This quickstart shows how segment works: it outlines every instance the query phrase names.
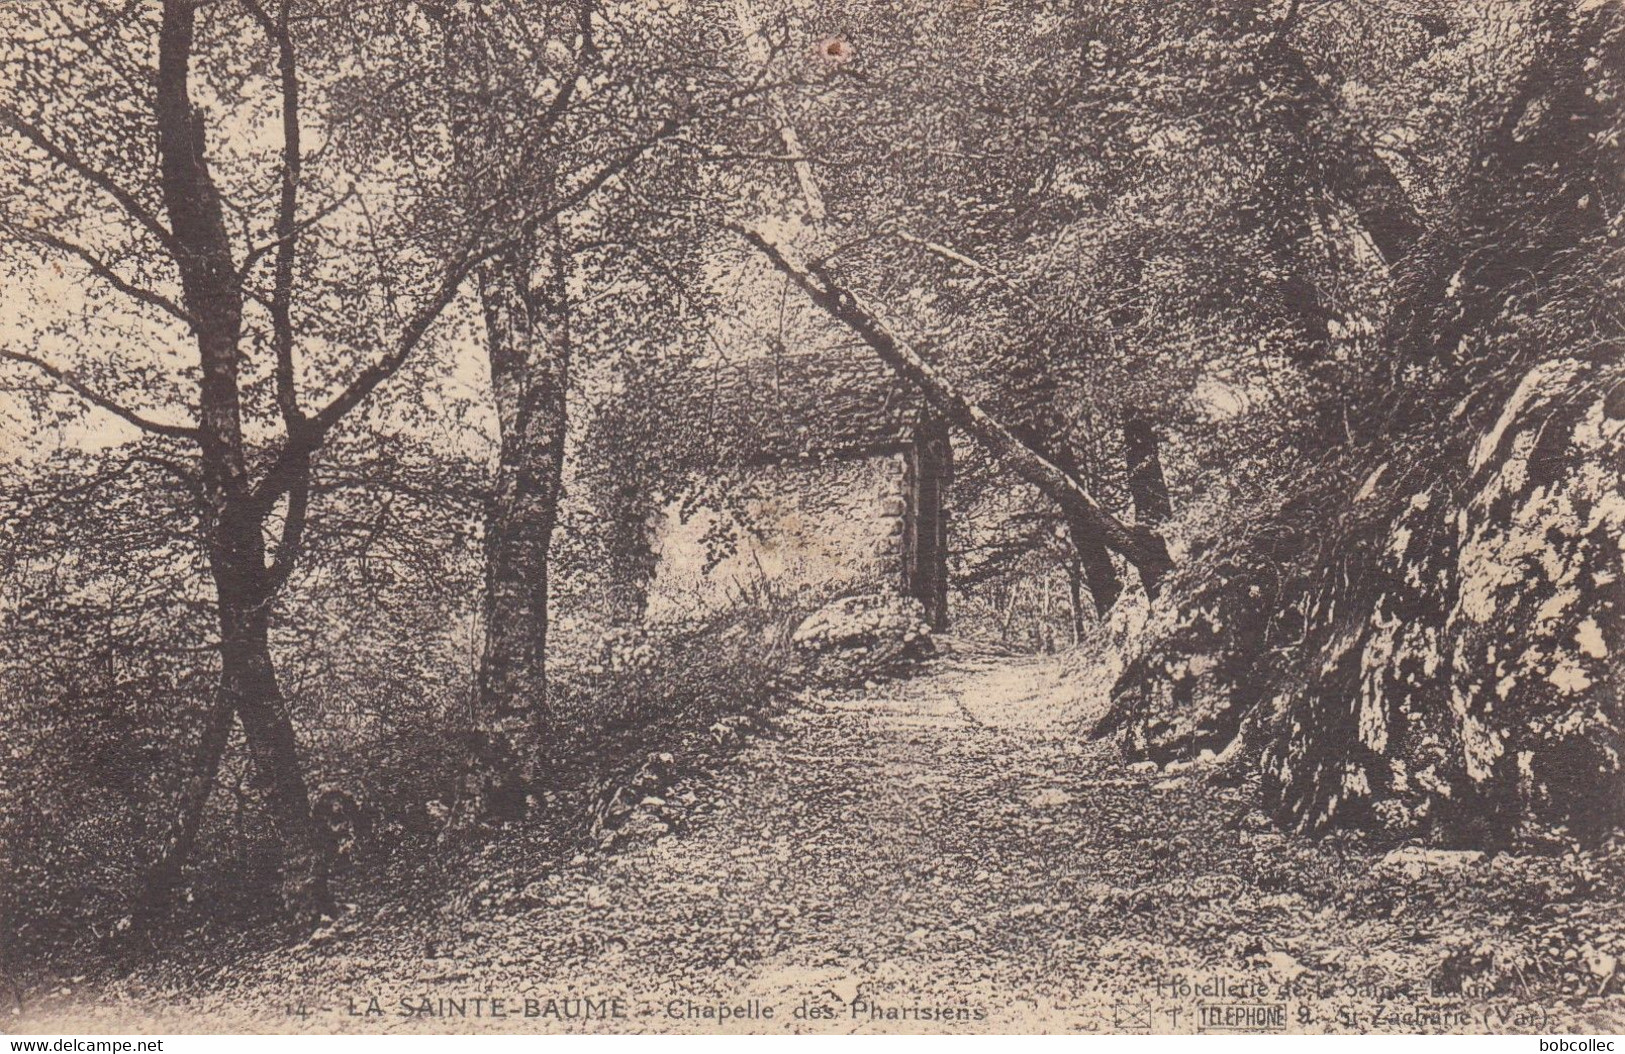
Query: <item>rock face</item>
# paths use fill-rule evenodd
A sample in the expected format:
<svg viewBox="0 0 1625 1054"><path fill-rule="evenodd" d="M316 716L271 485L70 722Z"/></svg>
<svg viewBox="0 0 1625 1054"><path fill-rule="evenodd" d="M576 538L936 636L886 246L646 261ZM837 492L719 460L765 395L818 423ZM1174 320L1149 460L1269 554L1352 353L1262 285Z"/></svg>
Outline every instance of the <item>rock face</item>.
<svg viewBox="0 0 1625 1054"><path fill-rule="evenodd" d="M1596 842L1625 823L1620 651L1625 645L1621 549L1625 520L1625 328L1622 318L1621 94L1625 84L1625 28L1616 5L1544 5L1515 104L1505 114L1507 134L1488 137L1438 207L1419 208L1417 234L1391 252L1373 333L1353 339L1347 356L1308 363L1339 395L1314 416L1283 423L1292 431L1293 465L1268 460L1273 488L1209 527L1213 545L1170 585L1170 606L1187 615L1128 670L1111 716L1133 753L1146 757L1185 753L1214 738L1237 737L1262 780L1263 803L1277 821L1312 830L1339 823L1385 826L1414 842L1487 848L1510 842Z"/></svg>
<svg viewBox="0 0 1625 1054"><path fill-rule="evenodd" d="M1480 429L1461 428L1462 440L1436 450L1403 449L1371 471L1340 508L1288 509L1249 549L1198 562L1178 624L1124 673L1106 729L1123 728L1129 755L1161 762L1222 749L1240 735L1260 751L1266 801L1278 820L1308 830L1354 818L1431 837L1486 845L1531 838L1598 839L1625 817L1621 687L1625 680L1625 364L1563 357L1527 367ZM1273 545L1285 560L1259 559Z"/></svg>
<svg viewBox="0 0 1625 1054"><path fill-rule="evenodd" d="M1438 639L1437 693L1448 706L1461 764L1450 766L1454 786L1504 813L1567 828L1581 837L1594 837L1621 819L1621 649L1625 647L1625 596L1620 589L1625 537L1625 384L1625 372L1565 358L1531 369L1471 456L1471 498L1452 515L1456 554L1438 583L1438 599L1448 605ZM1368 745L1382 742L1375 711L1361 718ZM1451 798L1452 781L1444 780L1432 794L1440 805ZM1425 666L1435 653L1409 656Z"/></svg>
<svg viewBox="0 0 1625 1054"><path fill-rule="evenodd" d="M1268 623L1236 614L1257 606L1258 587L1255 578L1230 561L1212 561L1205 565L1207 586L1182 590L1188 597L1158 645L1131 662L1113 687L1111 712L1095 729L1096 736L1124 730L1126 753L1132 758L1162 764L1199 757L1204 751L1220 754L1240 735L1243 722L1258 702L1262 682L1255 676L1256 658L1263 649Z"/></svg>
<svg viewBox="0 0 1625 1054"><path fill-rule="evenodd" d="M1446 630L1452 656L1452 706L1465 722L1467 776L1477 781L1496 779L1541 814L1584 829L1615 821L1620 817L1617 777L1610 795L1598 778L1621 769L1620 689L1625 668L1625 598L1621 552L1625 550L1625 376L1618 371L1605 392L1602 370L1566 359L1531 374L1475 458L1483 484L1461 523L1460 581ZM1564 402L1548 393L1576 393Z"/></svg>
<svg viewBox="0 0 1625 1054"><path fill-rule="evenodd" d="M1488 429L1429 485L1411 490L1395 485L1386 504L1398 514L1378 520L1372 553L1358 564L1364 583L1341 594L1332 632L1320 634L1302 696L1288 709L1266 756L1266 776L1278 809L1308 820L1370 805L1392 826L1441 828L1482 843L1553 834L1593 839L1618 822L1621 812L1620 648L1625 645L1620 577L1625 521L1625 418L1612 394L1625 379L1618 366L1561 359L1528 369Z"/></svg>
<svg viewBox="0 0 1625 1054"><path fill-rule="evenodd" d="M856 679L891 667L930 656L935 650L923 605L916 599L889 593L874 593L844 597L830 602L803 621L792 634L792 644L817 679L829 682Z"/></svg>

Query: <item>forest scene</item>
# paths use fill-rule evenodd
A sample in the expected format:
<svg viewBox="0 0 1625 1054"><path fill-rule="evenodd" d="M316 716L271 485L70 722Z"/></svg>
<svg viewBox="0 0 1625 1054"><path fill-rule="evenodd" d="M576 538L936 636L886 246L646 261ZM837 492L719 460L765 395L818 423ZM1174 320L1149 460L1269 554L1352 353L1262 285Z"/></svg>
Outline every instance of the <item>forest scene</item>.
<svg viewBox="0 0 1625 1054"><path fill-rule="evenodd" d="M16 0L0 9L0 1031L415 1031L1622 1032L1625 1026L1625 4L1592 0ZM1265 1009L1236 1016L1201 991L1215 985Z"/></svg>

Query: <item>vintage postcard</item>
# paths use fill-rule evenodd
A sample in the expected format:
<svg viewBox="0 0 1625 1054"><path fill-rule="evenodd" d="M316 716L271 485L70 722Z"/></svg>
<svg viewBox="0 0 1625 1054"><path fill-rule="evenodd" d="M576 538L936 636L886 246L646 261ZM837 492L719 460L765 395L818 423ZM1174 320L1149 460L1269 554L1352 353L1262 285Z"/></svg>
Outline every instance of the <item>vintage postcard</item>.
<svg viewBox="0 0 1625 1054"><path fill-rule="evenodd" d="M1589 0L0 0L0 1031L25 1035L690 1033L1541 1034L1576 1042L1625 1029L1625 4Z"/></svg>

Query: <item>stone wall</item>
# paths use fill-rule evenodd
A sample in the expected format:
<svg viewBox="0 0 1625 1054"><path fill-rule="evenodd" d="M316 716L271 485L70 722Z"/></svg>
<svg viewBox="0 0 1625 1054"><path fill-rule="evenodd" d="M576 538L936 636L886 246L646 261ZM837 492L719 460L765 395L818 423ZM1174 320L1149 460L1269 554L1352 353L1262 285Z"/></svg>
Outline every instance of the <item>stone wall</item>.
<svg viewBox="0 0 1625 1054"><path fill-rule="evenodd" d="M906 454L892 453L814 464L780 464L745 468L730 491L744 495L743 515L704 506L684 520L679 501L666 503L651 527L656 567L649 589L647 616L652 621L678 620L713 613L740 598L754 597L765 584L778 593L802 596L810 605L847 592L904 588L906 541L912 528L909 492L911 468ZM707 534L720 522L734 525L734 551L708 568Z"/></svg>

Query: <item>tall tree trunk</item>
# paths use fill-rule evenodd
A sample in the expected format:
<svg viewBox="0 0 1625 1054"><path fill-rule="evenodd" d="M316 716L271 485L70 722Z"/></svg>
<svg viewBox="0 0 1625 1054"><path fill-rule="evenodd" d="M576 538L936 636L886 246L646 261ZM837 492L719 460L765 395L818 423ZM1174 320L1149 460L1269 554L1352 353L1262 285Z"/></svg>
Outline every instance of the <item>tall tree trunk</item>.
<svg viewBox="0 0 1625 1054"><path fill-rule="evenodd" d="M464 783L452 827L465 828L482 821L515 819L524 814L530 790L546 778L549 715L546 667L550 541L557 523L567 422L566 405L571 351L566 288L567 262L557 217L532 230L521 226L513 247L483 263L476 272L484 317L492 393L499 429L499 464L485 515L484 645L478 673L473 727L467 731ZM492 10L479 3L433 11L444 32L446 100L459 164L474 202L503 196L516 163L513 151L532 148L513 141L504 106L508 86L502 79L523 73ZM546 129L539 133L534 153L523 158L529 200L551 201L559 191ZM575 71L563 72L549 111L556 120L573 95Z"/></svg>
<svg viewBox="0 0 1625 1054"><path fill-rule="evenodd" d="M1122 584L1110 555L1093 523L1069 513L1066 517L1070 539L1097 613L1103 617L1109 612L1122 593Z"/></svg>
<svg viewBox="0 0 1625 1054"><path fill-rule="evenodd" d="M1158 438L1149 420L1139 412L1130 409L1124 421L1124 439L1129 489L1138 523L1155 526L1165 523L1172 517L1171 500L1161 464Z"/></svg>
<svg viewBox="0 0 1625 1054"><path fill-rule="evenodd" d="M1000 641L1006 643L1010 642L1010 628L1018 608L1020 579L1015 579L1008 587L1004 600L1004 609L1001 617L1000 632Z"/></svg>
<svg viewBox="0 0 1625 1054"><path fill-rule="evenodd" d="M1083 574L1081 561L1074 553L1074 557L1067 562L1067 576L1069 595L1069 612L1071 621L1072 643L1074 647L1080 644L1084 630L1084 619L1082 605Z"/></svg>
<svg viewBox="0 0 1625 1054"><path fill-rule="evenodd" d="M221 638L220 704L239 716L286 858L282 887L288 909L302 921L332 911L324 854L311 814L291 719L274 677L268 645L268 608L277 585L266 563L265 522L271 508L252 491L245 462L241 410L239 364L243 295L224 219L222 198L209 170L202 114L190 99L189 82L197 8L192 0L163 0L155 100L162 190L170 223L170 244L193 323L201 370L198 429L202 460L209 563L216 589ZM304 484L290 491L289 523L303 522ZM302 457L296 469L308 483L309 463Z"/></svg>
<svg viewBox="0 0 1625 1054"><path fill-rule="evenodd" d="M479 709L484 723L478 745L487 772L475 811L482 818L513 818L523 812L527 790L545 775L549 712L546 667L550 541L557 523L567 425L567 398L571 350L565 284L565 255L557 225L549 225L537 238L533 252L513 253L493 261L480 274L494 400L499 423L500 449L497 476L486 519L485 644L479 678Z"/></svg>

